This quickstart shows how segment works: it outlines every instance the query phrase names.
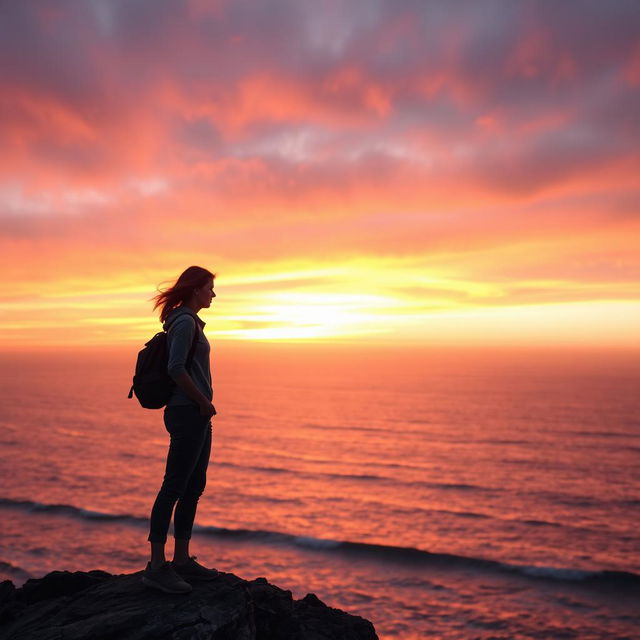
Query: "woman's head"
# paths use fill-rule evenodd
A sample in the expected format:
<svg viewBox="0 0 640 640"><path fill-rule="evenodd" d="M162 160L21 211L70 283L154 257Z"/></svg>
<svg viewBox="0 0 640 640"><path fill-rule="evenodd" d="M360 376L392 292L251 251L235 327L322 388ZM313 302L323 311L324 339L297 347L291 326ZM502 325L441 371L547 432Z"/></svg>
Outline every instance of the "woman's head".
<svg viewBox="0 0 640 640"><path fill-rule="evenodd" d="M199 266L190 266L181 274L173 285L162 291L152 299L155 301L153 309L160 307L160 319L163 323L172 309L192 303L201 308L210 306L211 301L215 294L213 290L213 282L216 275Z"/></svg>

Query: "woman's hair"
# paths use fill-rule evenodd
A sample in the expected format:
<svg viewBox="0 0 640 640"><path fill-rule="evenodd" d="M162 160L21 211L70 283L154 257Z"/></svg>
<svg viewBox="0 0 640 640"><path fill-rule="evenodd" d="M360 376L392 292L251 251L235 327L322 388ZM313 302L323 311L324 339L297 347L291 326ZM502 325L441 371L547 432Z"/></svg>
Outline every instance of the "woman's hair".
<svg viewBox="0 0 640 640"><path fill-rule="evenodd" d="M183 305L192 296L195 289L205 286L209 280L215 280L215 274L199 266L190 266L181 274L173 285L164 290L159 290L160 292L151 299L155 301L153 309L160 307L160 321L164 322L171 310Z"/></svg>

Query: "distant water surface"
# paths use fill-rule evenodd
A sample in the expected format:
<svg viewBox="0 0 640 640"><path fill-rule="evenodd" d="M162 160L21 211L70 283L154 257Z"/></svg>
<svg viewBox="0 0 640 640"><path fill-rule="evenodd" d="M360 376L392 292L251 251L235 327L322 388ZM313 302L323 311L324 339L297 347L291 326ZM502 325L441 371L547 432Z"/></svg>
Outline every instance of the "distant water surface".
<svg viewBox="0 0 640 640"><path fill-rule="evenodd" d="M300 597L310 589L330 604L368 617L385 638L541 637L632 637L640 619L635 612L640 592L640 393L640 359L621 352L518 351L411 351L338 347L216 344L212 342L215 395L214 448L207 487L197 517L200 558L247 578L263 575ZM2 536L0 543L0 571L16 583L59 567L129 571L142 568L146 551L146 519L162 477L167 440L160 412L147 411L126 398L136 348L129 350L2 355L3 398L0 429Z"/></svg>

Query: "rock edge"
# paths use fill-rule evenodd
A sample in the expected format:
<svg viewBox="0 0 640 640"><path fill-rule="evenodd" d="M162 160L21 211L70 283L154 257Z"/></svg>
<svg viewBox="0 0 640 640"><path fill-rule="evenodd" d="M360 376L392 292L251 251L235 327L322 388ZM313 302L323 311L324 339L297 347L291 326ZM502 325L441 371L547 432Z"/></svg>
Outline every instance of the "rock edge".
<svg viewBox="0 0 640 640"><path fill-rule="evenodd" d="M193 582L193 592L185 595L166 594L146 587L141 583L141 573L115 575L99 570L86 572L54 571L38 579L29 579L19 590L9 581L0 582L0 640L145 640L377 640L375 629L369 620L327 606L311 593L299 600L294 600L290 591L278 588L263 578L247 581L226 572L208 582Z"/></svg>

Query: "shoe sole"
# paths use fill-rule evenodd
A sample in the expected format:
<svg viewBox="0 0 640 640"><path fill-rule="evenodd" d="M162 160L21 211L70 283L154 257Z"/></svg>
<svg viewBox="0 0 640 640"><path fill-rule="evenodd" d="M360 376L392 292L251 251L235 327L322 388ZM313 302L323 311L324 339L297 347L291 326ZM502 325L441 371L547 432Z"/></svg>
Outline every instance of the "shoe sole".
<svg viewBox="0 0 640 640"><path fill-rule="evenodd" d="M142 576L142 583L146 586L153 588L158 589L166 593L175 594L184 594L189 593L193 590L190 584L188 589L172 589L145 576Z"/></svg>

